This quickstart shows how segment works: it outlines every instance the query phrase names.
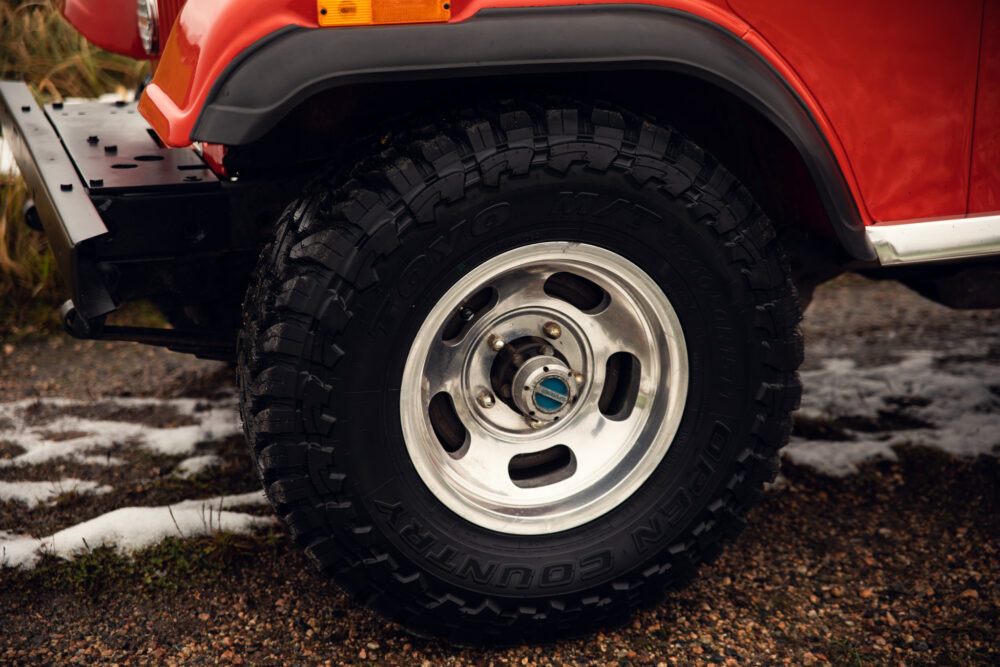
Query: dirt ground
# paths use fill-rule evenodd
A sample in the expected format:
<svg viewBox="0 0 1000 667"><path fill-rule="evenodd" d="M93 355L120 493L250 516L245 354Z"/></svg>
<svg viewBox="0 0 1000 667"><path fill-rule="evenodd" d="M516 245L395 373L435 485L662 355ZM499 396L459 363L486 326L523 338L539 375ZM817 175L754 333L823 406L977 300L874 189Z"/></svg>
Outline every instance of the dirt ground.
<svg viewBox="0 0 1000 667"><path fill-rule="evenodd" d="M323 580L276 526L271 534L172 540L127 559L101 549L69 563L50 557L32 571L0 569L0 664L118 663L189 664L691 664L1000 664L1000 462L995 455L957 458L928 446L896 445L896 459L863 462L857 474L836 478L784 461L782 478L752 515L748 529L690 587L653 608L638 612L623 626L543 644L484 649L458 648L414 636L366 611ZM820 288L802 326L807 340L806 370L819 369L829 359L851 359L861 368L890 363L907 350L951 351L997 377L990 389L1000 398L1000 310L955 312L926 301L898 285L847 276ZM231 370L224 365L130 344L86 343L57 337L0 350L0 404L43 396L89 400L89 417L138 421L160 427L183 423L185 416L162 410L141 414L116 413L101 398L129 396L218 398L232 392ZM30 510L18 501L0 501L0 529L40 536L125 505L160 505L188 498L256 490L256 481L238 435L197 445L220 460L212 471L184 480L170 474L179 458L145 452L124 443L108 453L125 461L113 467L57 459L26 467L0 467L0 481L69 477L93 480L114 489L102 495L67 494ZM0 442L0 460L18 452ZM39 424L53 416L38 408Z"/></svg>

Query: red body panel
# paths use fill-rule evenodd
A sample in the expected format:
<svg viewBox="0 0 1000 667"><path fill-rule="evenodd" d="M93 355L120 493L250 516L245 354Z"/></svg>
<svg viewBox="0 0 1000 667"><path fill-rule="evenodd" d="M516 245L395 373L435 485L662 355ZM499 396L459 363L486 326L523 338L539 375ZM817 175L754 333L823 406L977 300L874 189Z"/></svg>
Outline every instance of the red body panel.
<svg viewBox="0 0 1000 667"><path fill-rule="evenodd" d="M144 49L139 34L137 20L137 0L66 0L62 13L69 22L88 40L104 49L139 59L149 58Z"/></svg>
<svg viewBox="0 0 1000 667"><path fill-rule="evenodd" d="M151 85L147 87L139 108L166 144L174 146L188 145L191 131L212 84L234 57L245 48L266 35L286 25L318 27L316 0L188 0L163 51L163 58ZM741 36L748 27L726 7L724 0L665 0L656 4L673 7L701 16ZM457 0L452 3L451 23L466 20L482 8L526 6L525 0ZM535 0L529 6L580 4L601 4L595 1L553 0ZM634 0L611 0L603 4L627 3Z"/></svg>
<svg viewBox="0 0 1000 667"><path fill-rule="evenodd" d="M190 133L212 85L229 63L245 48L266 35L289 25L318 27L316 0L189 0L182 10L166 42L153 82L146 88L138 108L167 145L184 146L190 143Z"/></svg>
<svg viewBox="0 0 1000 667"><path fill-rule="evenodd" d="M973 150L970 174L970 189L968 210L970 214L1000 211L1000 131L1000 4L994 0L985 2L982 38L982 48L979 67L979 81L976 105L976 121L973 138Z"/></svg>
<svg viewBox="0 0 1000 667"><path fill-rule="evenodd" d="M279 4L266 0L189 0L171 34L153 83L147 87L139 108L166 144L177 146L187 145L192 127L214 81L236 54L254 42L284 25L317 26L315 0L282 0ZM662 0L651 4L678 9L706 19L743 38L752 40L755 36L746 23L733 13L723 0ZM452 5L452 23L466 20L482 9L493 7L546 6L584 4L633 4L633 0L535 0L529 4L524 0L456 0ZM832 130L812 96L796 75L765 42L758 39L754 46L785 77L814 113L821 130L826 134ZM830 141L840 164L847 166L847 160L838 142ZM859 190L849 169L845 169L845 178L856 197ZM246 16L256 17L254 21L245 21Z"/></svg>
<svg viewBox="0 0 1000 667"><path fill-rule="evenodd" d="M874 3L869 0L729 0L734 9L780 53L814 95L846 151L871 219L881 221L964 214L966 210L982 0L914 0Z"/></svg>
<svg viewBox="0 0 1000 667"><path fill-rule="evenodd" d="M982 0L929 0L871 3L864 0L689 0L660 0L651 4L675 8L707 19L746 41L784 77L812 114L831 147L866 222L966 214L968 205ZM316 0L189 0L169 37L159 69L139 108L168 145L184 146L211 87L228 63L247 46L285 25L317 27ZM457 0L452 3L452 23L466 20L483 8L603 3L591 0ZM980 119L980 134L998 137L997 100L982 92L987 107L993 103L992 119ZM988 155L984 153L978 190L997 192L997 179L984 171Z"/></svg>

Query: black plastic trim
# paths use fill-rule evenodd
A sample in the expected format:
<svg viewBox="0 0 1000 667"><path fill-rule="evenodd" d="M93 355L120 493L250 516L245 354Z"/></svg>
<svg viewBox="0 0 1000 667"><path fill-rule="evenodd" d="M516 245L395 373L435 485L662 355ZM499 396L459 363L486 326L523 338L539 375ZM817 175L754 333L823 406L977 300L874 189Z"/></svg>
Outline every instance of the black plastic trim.
<svg viewBox="0 0 1000 667"><path fill-rule="evenodd" d="M12 151L28 189L60 270L69 285L78 311L88 319L102 316L114 310L115 304L104 284L94 263L87 254L87 243L107 234L108 230L103 222L61 141L42 108L36 104L28 87L21 82L0 82L0 118L4 136Z"/></svg>
<svg viewBox="0 0 1000 667"><path fill-rule="evenodd" d="M647 69L682 72L723 87L760 111L792 141L806 163L837 236L849 254L862 261L876 260L855 202L831 150L805 105L782 77L763 58L737 36L705 20L683 12L645 5L591 5L485 10L463 23L340 29L286 28L263 39L230 64L216 82L191 134L192 139L238 146L257 140L299 104L320 91L351 84L539 72Z"/></svg>

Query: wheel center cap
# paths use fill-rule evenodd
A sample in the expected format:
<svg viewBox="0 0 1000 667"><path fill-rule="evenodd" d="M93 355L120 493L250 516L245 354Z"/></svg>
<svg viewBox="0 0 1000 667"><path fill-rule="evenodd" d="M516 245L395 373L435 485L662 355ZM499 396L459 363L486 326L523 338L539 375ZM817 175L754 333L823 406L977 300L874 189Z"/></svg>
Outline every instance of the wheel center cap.
<svg viewBox="0 0 1000 667"><path fill-rule="evenodd" d="M546 377L536 384L533 394L534 404L542 411L548 413L558 413L569 401L569 388L567 384L557 376L552 375Z"/></svg>
<svg viewBox="0 0 1000 667"><path fill-rule="evenodd" d="M570 411L577 397L577 384L570 369L559 359L553 356L536 356L528 360L515 374L512 387L512 397L517 408L528 418L547 422L558 420Z"/></svg>

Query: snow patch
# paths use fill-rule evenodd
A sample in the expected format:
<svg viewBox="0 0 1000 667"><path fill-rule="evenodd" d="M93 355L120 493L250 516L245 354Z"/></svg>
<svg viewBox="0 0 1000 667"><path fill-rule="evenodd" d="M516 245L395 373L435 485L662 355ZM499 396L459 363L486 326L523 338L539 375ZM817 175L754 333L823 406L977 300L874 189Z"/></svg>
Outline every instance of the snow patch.
<svg viewBox="0 0 1000 667"><path fill-rule="evenodd" d="M41 545L41 540L28 536L18 535L4 531L0 531L0 567L15 567L22 566L30 568L36 563L39 557L38 550Z"/></svg>
<svg viewBox="0 0 1000 667"><path fill-rule="evenodd" d="M849 359L828 359L821 370L801 372L804 389L801 408L795 415L810 419L831 421L841 418L866 418L877 421L883 419L885 412L894 413L913 423L928 423L930 428L902 428L869 432L847 428L843 429L850 439L843 441L819 440L793 436L790 443L781 451L795 464L806 465L826 474L840 476L856 473L859 462L879 457L895 460L894 446L906 443L934 447L956 456L995 454L1000 446L1000 366L981 356L987 348L986 341L965 341L962 350L979 354L958 358L954 352L913 351L902 353L900 362L864 369Z"/></svg>
<svg viewBox="0 0 1000 667"><path fill-rule="evenodd" d="M63 480L38 482L28 481L0 481L0 500L6 501L13 500L23 502L30 508L47 502L60 495L72 492L81 493L106 493L112 491L111 487L101 485L97 482L68 478Z"/></svg>
<svg viewBox="0 0 1000 667"><path fill-rule="evenodd" d="M197 444L225 438L240 433L240 426L235 398L207 401L196 399L173 399L167 400L132 398L109 399L100 403L125 408L153 408L165 406L194 421L193 425L170 428L159 428L141 424L119 421L108 421L70 416L59 417L47 423L28 425L25 414L31 406L76 407L94 405L86 402L54 398L0 404L0 422L10 426L0 431L0 439L19 446L26 451L10 459L0 460L0 467L35 464L59 458L65 458L81 462L111 465L120 464L121 460L113 457L96 455L95 450L108 449L117 443L134 442L156 452L169 455L185 455L194 453Z"/></svg>
<svg viewBox="0 0 1000 667"><path fill-rule="evenodd" d="M203 472L220 466L222 462L222 458L216 455L209 454L187 458L180 462L174 469L173 474L181 478L186 479L197 475Z"/></svg>
<svg viewBox="0 0 1000 667"><path fill-rule="evenodd" d="M250 493L196 500L189 500L167 506L120 508L39 539L0 531L0 566L32 568L43 553L63 558L68 558L101 546L112 547L124 555L152 545L170 536L186 538L221 532L247 534L275 524L275 517L261 517L225 509L233 507L266 504L266 499L260 491Z"/></svg>

